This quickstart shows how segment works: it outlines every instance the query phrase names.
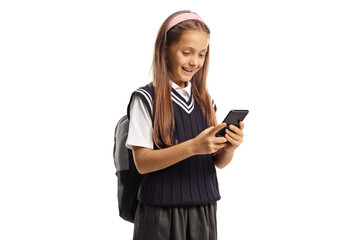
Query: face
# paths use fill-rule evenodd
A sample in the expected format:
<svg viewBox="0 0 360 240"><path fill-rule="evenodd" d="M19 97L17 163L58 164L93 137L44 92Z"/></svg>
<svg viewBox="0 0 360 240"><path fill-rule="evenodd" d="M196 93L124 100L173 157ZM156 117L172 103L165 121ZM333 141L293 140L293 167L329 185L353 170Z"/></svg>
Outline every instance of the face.
<svg viewBox="0 0 360 240"><path fill-rule="evenodd" d="M167 58L168 64L171 74L171 80L182 88L186 86L187 82L191 80L195 73L200 70L204 63L207 50L209 43L209 35L205 32L201 30L190 30L184 32L181 36L178 42L172 44L167 50Z"/></svg>

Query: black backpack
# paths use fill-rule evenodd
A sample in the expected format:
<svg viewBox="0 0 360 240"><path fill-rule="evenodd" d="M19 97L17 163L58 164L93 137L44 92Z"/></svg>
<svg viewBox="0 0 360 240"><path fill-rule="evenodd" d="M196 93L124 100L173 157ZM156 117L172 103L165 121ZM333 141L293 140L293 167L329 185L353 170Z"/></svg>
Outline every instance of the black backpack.
<svg viewBox="0 0 360 240"><path fill-rule="evenodd" d="M134 222L135 215L138 203L137 196L138 190L142 180L144 176L139 173L136 168L133 157L132 150L127 148L125 145L127 139L129 127L130 113L130 105L132 98L134 94L133 93L127 108L127 115L123 116L118 122L115 129L114 139L114 143L113 156L116 169L116 174L118 181L118 203L119 213L120 217L129 222ZM144 89L145 87L141 88Z"/></svg>

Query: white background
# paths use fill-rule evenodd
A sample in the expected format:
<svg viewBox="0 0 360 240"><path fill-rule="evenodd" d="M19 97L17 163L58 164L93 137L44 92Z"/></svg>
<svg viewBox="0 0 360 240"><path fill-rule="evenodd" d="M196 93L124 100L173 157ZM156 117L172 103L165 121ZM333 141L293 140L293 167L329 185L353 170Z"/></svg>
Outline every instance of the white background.
<svg viewBox="0 0 360 240"><path fill-rule="evenodd" d="M0 239L132 239L133 225L120 219L117 208L115 168L112 157L114 128L119 118L124 116L131 91L148 83L154 43L158 29L167 16L178 10L189 9L198 13L211 29L211 62L208 80L208 88L218 107L218 120L221 121L229 110L234 108L251 110L245 122L245 138L229 166L218 172L222 198L218 203L218 234L220 240L235 239L253 240L280 239L360 239L360 220L359 87L357 83L360 79L360 9L356 1L327 1L313 0L291 1L181 1L82 1L78 0L48 1L9 1L0 2L0 104L1 108L0 141Z"/></svg>

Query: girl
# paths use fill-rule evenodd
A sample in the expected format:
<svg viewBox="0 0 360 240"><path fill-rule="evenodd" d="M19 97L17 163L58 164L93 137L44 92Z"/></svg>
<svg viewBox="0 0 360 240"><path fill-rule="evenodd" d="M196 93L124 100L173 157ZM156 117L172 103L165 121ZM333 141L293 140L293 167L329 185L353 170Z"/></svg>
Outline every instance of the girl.
<svg viewBox="0 0 360 240"><path fill-rule="evenodd" d="M133 152L135 164L138 170L144 177L139 189L138 196L139 203L136 213L134 225L134 239L159 240L182 239L217 239L216 210L216 203L220 198L215 167L222 168L229 164L233 157L234 151L243 141L243 133L244 123L240 121L240 128L231 125L225 137L215 137L216 132L225 127L225 123L217 124L215 113L216 107L211 99L206 86L206 80L209 62L209 29L202 19L195 13L188 11L179 11L168 17L162 25L158 33L156 41L152 68L153 72L153 80L150 84L135 91L130 104L130 122L128 138L126 144Z"/></svg>

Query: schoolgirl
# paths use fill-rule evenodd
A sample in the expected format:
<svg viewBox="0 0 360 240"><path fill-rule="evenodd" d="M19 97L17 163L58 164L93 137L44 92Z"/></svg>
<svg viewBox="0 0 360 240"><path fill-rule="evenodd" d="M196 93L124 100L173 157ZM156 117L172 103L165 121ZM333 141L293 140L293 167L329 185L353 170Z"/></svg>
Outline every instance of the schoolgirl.
<svg viewBox="0 0 360 240"><path fill-rule="evenodd" d="M139 189L138 196L139 203L135 217L134 230L134 240L163 240L177 239L181 240L190 239L198 240L217 239L216 204L220 197L215 167L222 168L229 164L233 157L234 150L242 143L244 135L242 131L244 127L243 121L239 127L231 126L225 137L215 137L215 133L226 125L217 123L215 113L216 107L207 90L206 83L209 61L209 38L210 30L201 18L195 13L188 11L179 11L168 17L161 26L156 39L152 69L153 73L153 79L151 83L134 92L130 106L130 122L128 138L126 144L133 152L135 164L138 170L144 177Z"/></svg>

